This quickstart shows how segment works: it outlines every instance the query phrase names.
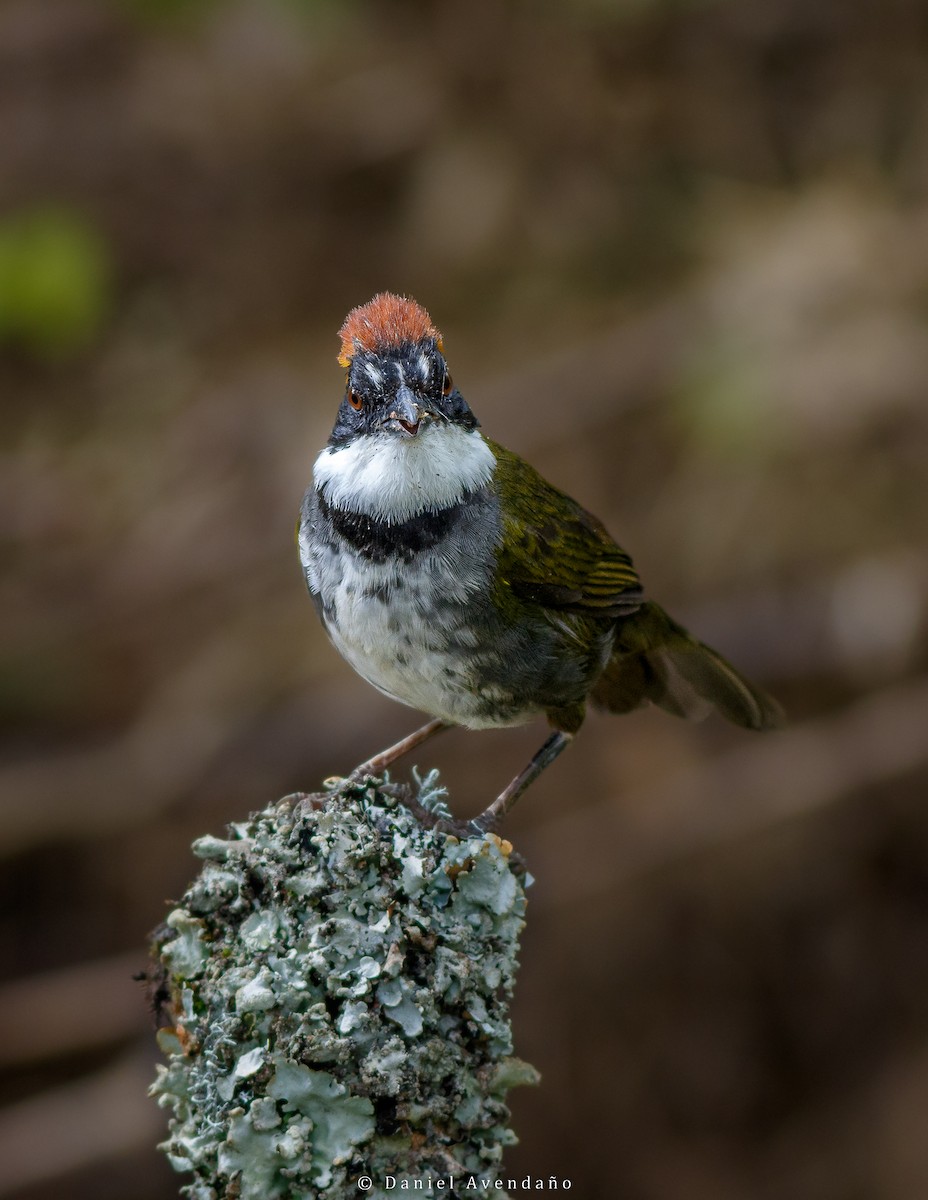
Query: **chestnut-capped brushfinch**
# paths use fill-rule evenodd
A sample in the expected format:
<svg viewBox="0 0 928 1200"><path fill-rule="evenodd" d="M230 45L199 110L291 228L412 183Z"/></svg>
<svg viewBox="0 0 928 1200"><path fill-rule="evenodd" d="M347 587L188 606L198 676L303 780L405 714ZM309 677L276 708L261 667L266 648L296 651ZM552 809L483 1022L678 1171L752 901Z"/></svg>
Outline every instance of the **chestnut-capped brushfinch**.
<svg viewBox="0 0 928 1200"><path fill-rule="evenodd" d="M778 704L645 596L629 555L617 545L599 520L540 476L527 462L485 437L446 365L441 337L426 311L411 299L384 292L350 312L341 328L340 364L347 369L346 387L328 443L318 456L301 511L298 544L309 590L332 642L357 672L387 695L431 716L429 724L364 764L354 775L376 774L443 727L480 729L518 725L544 715L553 730L536 755L476 820L477 828L491 830L525 789L568 745L583 723L587 703L620 714L651 702L677 716L701 717L714 708L736 725L763 731L781 723Z"/></svg>

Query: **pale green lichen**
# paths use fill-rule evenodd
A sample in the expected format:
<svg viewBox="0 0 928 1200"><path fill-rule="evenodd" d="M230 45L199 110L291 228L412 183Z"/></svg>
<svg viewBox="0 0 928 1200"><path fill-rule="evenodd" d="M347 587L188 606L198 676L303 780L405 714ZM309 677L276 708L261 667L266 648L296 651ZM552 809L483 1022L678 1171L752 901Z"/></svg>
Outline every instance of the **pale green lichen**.
<svg viewBox="0 0 928 1200"><path fill-rule="evenodd" d="M423 824L385 787L372 784L279 803L230 828L229 838L201 837L193 848L204 861L202 872L156 936L155 951L167 976L172 1024L159 1037L167 1060L151 1090L172 1114L165 1150L175 1168L194 1177L183 1190L193 1200L356 1197L358 1177L381 1180L468 1180L496 1188L502 1151L513 1140L505 1098L508 1088L537 1080L533 1068L513 1057L508 1011L525 908L524 875L511 861L508 844L493 835L455 838ZM434 773L419 783L418 803L436 810L441 796Z"/></svg>

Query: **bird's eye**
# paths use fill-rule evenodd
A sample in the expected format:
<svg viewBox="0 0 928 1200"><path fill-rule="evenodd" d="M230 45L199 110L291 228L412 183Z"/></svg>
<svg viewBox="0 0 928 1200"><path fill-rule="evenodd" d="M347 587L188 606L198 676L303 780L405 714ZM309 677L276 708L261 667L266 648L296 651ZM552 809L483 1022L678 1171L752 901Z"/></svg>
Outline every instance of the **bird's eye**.
<svg viewBox="0 0 928 1200"><path fill-rule="evenodd" d="M355 391L353 389L349 389L347 393L348 402L355 411L360 411L362 407L363 403L361 396Z"/></svg>
<svg viewBox="0 0 928 1200"><path fill-rule="evenodd" d="M444 376L442 390L442 394L446 397L450 395L453 390L453 382L450 374L446 369Z"/></svg>

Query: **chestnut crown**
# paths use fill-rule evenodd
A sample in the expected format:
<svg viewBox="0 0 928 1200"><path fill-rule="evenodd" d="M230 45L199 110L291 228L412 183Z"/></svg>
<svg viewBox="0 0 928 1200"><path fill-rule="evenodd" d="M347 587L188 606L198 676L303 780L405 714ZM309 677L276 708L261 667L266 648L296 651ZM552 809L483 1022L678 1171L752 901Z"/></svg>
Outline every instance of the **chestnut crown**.
<svg viewBox="0 0 928 1200"><path fill-rule="evenodd" d="M471 430L479 425L451 378L443 355L441 336L426 310L412 299L384 291L365 304L351 310L340 329L341 349L338 361L347 368L346 391L328 444L341 445L361 435L415 437L423 427L433 423L451 424Z"/></svg>

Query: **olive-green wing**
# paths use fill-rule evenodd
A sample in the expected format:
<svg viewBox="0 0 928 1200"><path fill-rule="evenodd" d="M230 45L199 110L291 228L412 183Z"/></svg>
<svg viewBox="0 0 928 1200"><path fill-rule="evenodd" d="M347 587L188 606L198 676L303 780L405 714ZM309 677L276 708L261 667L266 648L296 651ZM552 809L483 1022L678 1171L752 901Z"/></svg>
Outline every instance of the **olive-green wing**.
<svg viewBox="0 0 928 1200"><path fill-rule="evenodd" d="M565 494L546 482L531 466L507 450L491 443L497 461L496 482L503 512L503 539L499 554L500 582L521 600L536 603L542 607L592 616L615 617L635 611L643 601L640 583L630 558L613 540L600 521Z"/></svg>

